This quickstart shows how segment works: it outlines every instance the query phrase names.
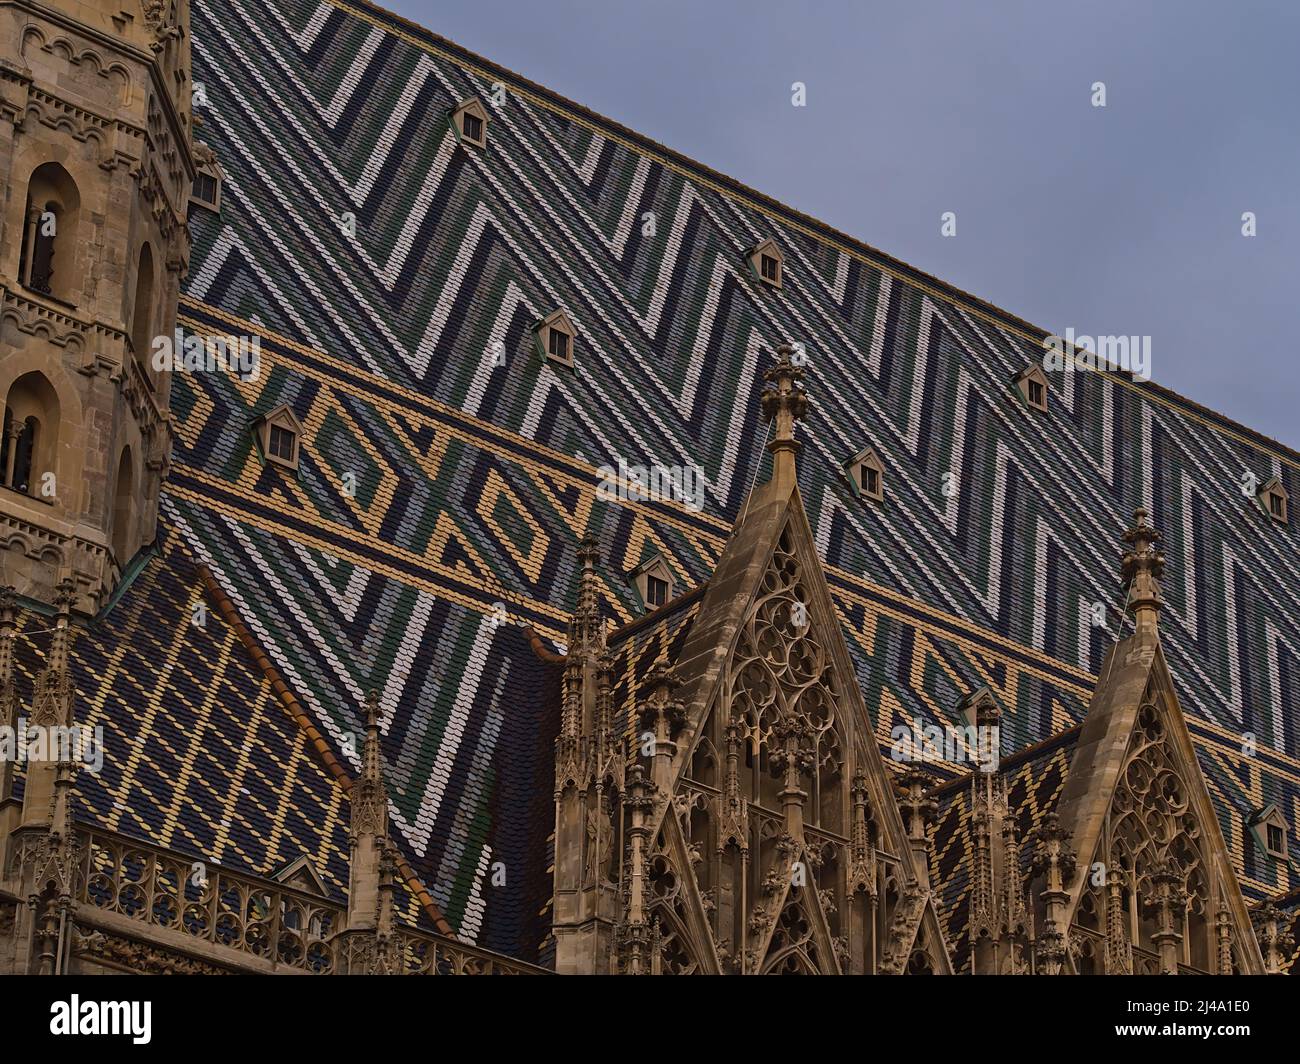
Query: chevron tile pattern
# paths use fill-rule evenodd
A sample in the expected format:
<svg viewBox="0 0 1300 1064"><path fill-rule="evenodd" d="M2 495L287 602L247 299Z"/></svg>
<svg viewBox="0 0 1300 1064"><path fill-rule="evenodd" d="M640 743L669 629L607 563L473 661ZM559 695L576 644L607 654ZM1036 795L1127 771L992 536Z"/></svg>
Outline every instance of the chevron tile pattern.
<svg viewBox="0 0 1300 1064"><path fill-rule="evenodd" d="M1241 474L1276 475L1300 499L1300 457L1154 385L1090 371L1052 373L1050 413L1027 410L1010 377L1041 356L1041 332L362 2L195 0L193 64L209 100L200 130L224 169L222 214L193 214L194 256L181 310L189 331L260 335L263 365L255 382L217 374L178 375L171 396L180 438L163 508L168 526L211 571L344 761L370 685L394 707L386 738L395 825L434 898L463 937L522 956L535 946L545 884L495 897L486 872L503 852L544 867L548 816L526 830L510 819L545 801L547 668L529 653L516 621L559 645L576 583L575 542L588 529L602 540L609 620L624 625L642 612L625 574L660 553L689 587L707 579L752 482L764 474L761 369L780 342L804 343L812 411L804 426L799 480L867 702L883 742L899 722L948 720L962 692L986 683L1002 697L1015 749L1054 735L1081 718L1103 653L1119 624L1118 536L1140 504L1164 531L1169 564L1162 632L1185 709L1204 731L1208 766L1230 843L1252 808L1274 799L1300 824L1300 528L1277 525L1240 491ZM599 498L600 467L620 462L699 467L708 482L702 511L671 502L610 503ZM308 429L298 477L261 462L248 423L287 402ZM483 152L460 146L447 112L468 95L490 99L494 82L505 86ZM574 370L541 361L534 348L533 323L563 307L577 328ZM869 444L886 465L883 505L856 497L842 463ZM784 288L766 289L748 272L744 251L768 236L784 251ZM1259 869L1259 889L1278 890L1289 870ZM1257 738L1259 757L1233 760L1244 732ZM1106 627L1093 624L1093 603L1106 603Z"/></svg>

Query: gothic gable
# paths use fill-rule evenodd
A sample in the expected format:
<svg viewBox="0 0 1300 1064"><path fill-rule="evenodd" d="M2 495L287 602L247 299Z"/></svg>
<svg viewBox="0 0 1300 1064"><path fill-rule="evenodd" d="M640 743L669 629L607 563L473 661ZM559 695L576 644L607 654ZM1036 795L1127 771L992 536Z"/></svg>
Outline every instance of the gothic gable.
<svg viewBox="0 0 1300 1064"><path fill-rule="evenodd" d="M558 970L766 973L952 971L928 880L922 810L933 804L912 793L913 822L905 829L818 558L794 474L793 423L807 405L787 347L766 375L763 411L775 421L773 475L749 498L677 651L663 657L641 686L642 697L622 727L612 716L613 661L592 607L594 544L584 547L584 575L571 631L566 712L557 753L556 929ZM622 863L598 850L599 872L579 870L578 851L604 839L624 838ZM631 739L625 773L596 766L625 763L613 756L615 735ZM637 629L639 640L660 620L652 615ZM575 829L586 815L585 842Z"/></svg>
<svg viewBox="0 0 1300 1064"><path fill-rule="evenodd" d="M1159 642L1154 636L1138 634L1117 645L1108 659L1083 728L1060 804L1061 825L1069 832L1079 859L1068 903L1072 963L1076 971L1137 974L1166 972L1257 973L1264 970L1249 918Z"/></svg>
<svg viewBox="0 0 1300 1064"><path fill-rule="evenodd" d="M692 877L703 894L723 966L744 972L816 970L825 973L913 968L948 971L948 959L932 901L913 864L913 852L847 652L798 492L772 483L757 491L712 579L675 669L687 713L669 775L676 805L692 812L679 820L694 856Z"/></svg>

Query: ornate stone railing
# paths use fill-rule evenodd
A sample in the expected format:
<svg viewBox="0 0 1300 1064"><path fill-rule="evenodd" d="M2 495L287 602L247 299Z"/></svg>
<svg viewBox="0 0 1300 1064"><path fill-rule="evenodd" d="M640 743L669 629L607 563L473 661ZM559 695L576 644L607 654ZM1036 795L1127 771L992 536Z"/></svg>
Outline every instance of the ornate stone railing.
<svg viewBox="0 0 1300 1064"><path fill-rule="evenodd" d="M107 832L80 830L83 844L78 900L84 911L94 909L191 938L199 943L233 950L274 966L309 974L333 974L347 969L342 952L347 941L345 907L289 887L177 856L159 848ZM395 967L397 974L440 975L549 974L545 969L510 959L450 938L402 927L396 933Z"/></svg>
<svg viewBox="0 0 1300 1064"><path fill-rule="evenodd" d="M402 931L398 937L399 965L403 974L418 975L519 975L552 974L545 969L509 959L458 941L420 932Z"/></svg>
<svg viewBox="0 0 1300 1064"><path fill-rule="evenodd" d="M199 862L193 862L126 838L95 832L82 835L86 840L80 880L81 903L162 929L179 932L206 943L239 951L272 963L312 974L331 974L335 964L330 937L345 925L344 908L282 885L272 884Z"/></svg>

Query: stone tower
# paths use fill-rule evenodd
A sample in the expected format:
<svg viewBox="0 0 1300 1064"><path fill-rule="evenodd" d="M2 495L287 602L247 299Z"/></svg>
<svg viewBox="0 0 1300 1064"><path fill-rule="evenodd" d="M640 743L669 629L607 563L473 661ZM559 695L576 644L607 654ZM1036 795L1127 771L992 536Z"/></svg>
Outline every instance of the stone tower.
<svg viewBox="0 0 1300 1064"><path fill-rule="evenodd" d="M0 444L0 581L26 596L52 604L60 580L72 580L77 610L92 613L102 607L137 553L154 539L160 486L167 469L173 431L168 410L169 374L152 366L153 337L174 333L179 287L190 257L186 213L194 177L188 0L0 0L0 177L4 191L0 221L0 394L4 437Z"/></svg>

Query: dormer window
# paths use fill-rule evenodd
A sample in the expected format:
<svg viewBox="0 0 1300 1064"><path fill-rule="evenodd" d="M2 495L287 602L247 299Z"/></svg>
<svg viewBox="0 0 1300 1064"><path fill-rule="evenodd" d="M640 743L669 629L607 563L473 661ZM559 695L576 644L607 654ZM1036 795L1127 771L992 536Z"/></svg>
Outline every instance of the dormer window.
<svg viewBox="0 0 1300 1064"><path fill-rule="evenodd" d="M570 337L560 330L556 329L551 329L548 336L548 354L551 358L571 365Z"/></svg>
<svg viewBox="0 0 1300 1064"><path fill-rule="evenodd" d="M220 212L221 181L218 173L211 171L200 170L196 174L191 194L190 201L195 206L214 212Z"/></svg>
<svg viewBox="0 0 1300 1064"><path fill-rule="evenodd" d="M269 455L286 463L294 463L296 444L296 438L290 430L277 424L273 424L269 428L270 437L268 451Z"/></svg>
<svg viewBox="0 0 1300 1064"><path fill-rule="evenodd" d="M672 571L661 555L655 555L632 572L629 578L638 591L647 610L651 611L665 605L674 595L676 580Z"/></svg>
<svg viewBox="0 0 1300 1064"><path fill-rule="evenodd" d="M460 103L453 111L451 117L452 125L461 143L478 149L484 149L487 145L488 112L484 106L475 96Z"/></svg>
<svg viewBox="0 0 1300 1064"><path fill-rule="evenodd" d="M299 469L300 448L304 430L302 425L288 404L282 404L256 420L254 424L256 436L265 460L295 472Z"/></svg>
<svg viewBox="0 0 1300 1064"><path fill-rule="evenodd" d="M1276 804L1271 804L1256 812L1250 819L1249 826L1257 846L1268 856L1279 861L1286 861L1288 857L1287 839L1288 825Z"/></svg>
<svg viewBox="0 0 1300 1064"><path fill-rule="evenodd" d="M780 289L783 284L783 255L772 239L765 239L748 253L748 261L755 276L762 283Z"/></svg>
<svg viewBox="0 0 1300 1064"><path fill-rule="evenodd" d="M670 585L668 581L650 573L646 578L647 589L646 598L647 607L656 608L663 605L668 599Z"/></svg>
<svg viewBox="0 0 1300 1064"><path fill-rule="evenodd" d="M1031 408L1044 412L1048 411L1048 379L1042 367L1036 364L1028 367L1017 374L1013 380L1022 398Z"/></svg>
<svg viewBox="0 0 1300 1064"><path fill-rule="evenodd" d="M214 153L205 145L196 143L194 153L197 168L190 196L190 204L214 212L220 212L221 200L222 175Z"/></svg>
<svg viewBox="0 0 1300 1064"><path fill-rule="evenodd" d="M1273 476L1261 486L1258 496L1259 501L1269 516L1280 523L1285 524L1289 523L1288 502L1288 494L1279 477Z"/></svg>
<svg viewBox="0 0 1300 1064"><path fill-rule="evenodd" d="M883 464L873 448L868 447L848 460L844 467L856 494L877 501L883 501Z"/></svg>
<svg viewBox="0 0 1300 1064"><path fill-rule="evenodd" d="M543 359L554 362L569 368L574 367L574 341L576 334L573 324L563 310L557 310L538 323L535 330L538 349Z"/></svg>

